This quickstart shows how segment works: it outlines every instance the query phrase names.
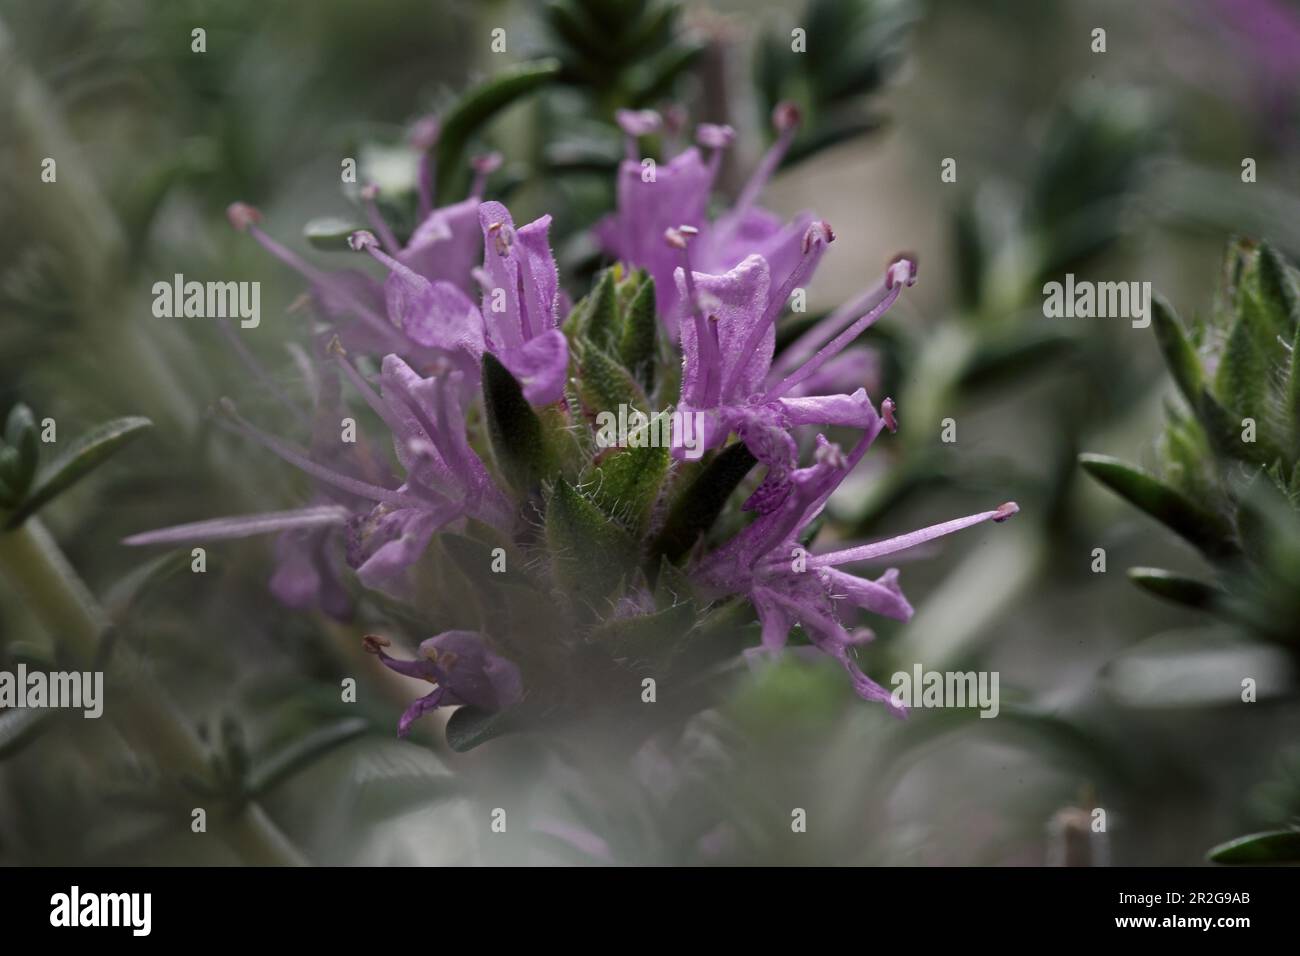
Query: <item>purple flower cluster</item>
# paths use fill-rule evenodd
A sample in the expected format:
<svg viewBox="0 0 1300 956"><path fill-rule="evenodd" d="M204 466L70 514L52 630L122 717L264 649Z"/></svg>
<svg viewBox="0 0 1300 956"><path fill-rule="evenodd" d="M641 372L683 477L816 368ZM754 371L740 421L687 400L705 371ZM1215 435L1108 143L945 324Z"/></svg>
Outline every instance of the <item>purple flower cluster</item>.
<svg viewBox="0 0 1300 956"><path fill-rule="evenodd" d="M877 559L984 521L1002 521L1016 512L1015 503L872 544L824 554L806 555L799 543L830 497L884 429L896 429L894 402L885 398L878 411L864 388L838 389L833 384L855 368L847 348L917 280L915 258L898 256L876 285L815 325L776 357L775 324L795 290L806 286L835 235L828 224L804 213L787 224L757 206L757 196L780 162L799 122L795 110L782 106L774 116L779 137L732 208L711 221L705 217L722 152L734 138L727 127L700 125L697 142L652 172L638 157L638 138L659 129L659 117L649 112L619 114L629 151L618 173L618 210L596 228L608 253L655 278L664 330L680 347L682 374L677 409L704 423L703 449L720 448L734 434L765 468L764 478L744 504L756 517L726 543L692 557L687 570L703 595L744 595L762 624L762 648L778 651L798 624L819 649L845 666L859 695L895 708L889 694L857 668L851 649L872 635L846 626L860 609L903 621L912 614L894 568L871 580L840 568ZM319 352L336 386L345 381L390 429L401 477L364 472L332 451L318 429L310 449L302 450L253 426L225 402L225 424L312 476L318 493L301 509L207 521L135 535L129 544L179 543L278 532L275 593L288 603L343 615L350 606L339 573L338 552L364 587L410 597L409 573L436 533L478 522L511 536L527 524L520 507L473 448L464 410L487 352L518 379L527 402L568 410L569 343L559 324L567 305L550 245L548 215L518 228L504 204L482 200L484 178L498 160L480 160L469 199L437 208L427 167L421 177L421 220L403 245L378 211L373 187L361 192L372 229L354 232L348 244L379 262L388 273L381 281L357 270L325 271L305 261L260 230L258 211L241 203L230 207L230 220L307 280L313 304L332 330ZM493 711L516 703L525 691L518 667L491 651L492 635L450 630L424 641L414 662L392 658L379 638L365 644L388 668L435 684L400 719L402 736L419 716L439 707L466 704ZM818 433L811 448L812 464L800 465L800 426L834 426L859 432L848 454ZM352 359L352 353L378 357L377 386Z"/></svg>

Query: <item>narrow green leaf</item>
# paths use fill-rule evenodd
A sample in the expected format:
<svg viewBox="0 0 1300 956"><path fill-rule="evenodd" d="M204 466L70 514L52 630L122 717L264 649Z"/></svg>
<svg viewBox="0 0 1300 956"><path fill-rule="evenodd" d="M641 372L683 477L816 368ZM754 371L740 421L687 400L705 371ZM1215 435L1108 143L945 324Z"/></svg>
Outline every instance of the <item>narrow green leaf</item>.
<svg viewBox="0 0 1300 956"><path fill-rule="evenodd" d="M12 466L7 466L3 471L3 478L8 490L17 498L27 493L35 474L39 458L38 432L33 414L26 405L19 403L12 408L6 420L4 443L16 453L16 460Z"/></svg>
<svg viewBox="0 0 1300 956"><path fill-rule="evenodd" d="M483 389L491 444L497 462L508 484L521 496L526 496L536 489L551 470L551 458L541 421L524 396L522 388L510 372L490 352L483 355Z"/></svg>
<svg viewBox="0 0 1300 956"><path fill-rule="evenodd" d="M622 332L618 346L618 356L623 366L629 369L648 394L654 388L654 379L658 322L656 311L656 294L653 280L643 270L638 272L643 278L626 309Z"/></svg>
<svg viewBox="0 0 1300 956"><path fill-rule="evenodd" d="M1213 558L1225 558L1238 553L1230 528L1220 516L1204 509L1177 491L1164 484L1154 476L1117 459L1102 455L1082 454L1079 462L1087 473L1138 508L1158 520Z"/></svg>
<svg viewBox="0 0 1300 956"><path fill-rule="evenodd" d="M149 419L141 417L124 417L107 422L80 436L38 476L30 493L9 519L6 528L12 529L22 524L28 517L89 473L152 425Z"/></svg>
<svg viewBox="0 0 1300 956"><path fill-rule="evenodd" d="M464 753L494 738L518 729L519 725L514 719L514 711L487 712L472 705L467 705L458 708L448 720L446 727L446 737L449 746L457 753Z"/></svg>
<svg viewBox="0 0 1300 956"><path fill-rule="evenodd" d="M310 220L304 227L303 233L308 242L315 248L334 251L349 251L348 237L357 230L365 228L356 222L339 217L321 217Z"/></svg>
<svg viewBox="0 0 1300 956"><path fill-rule="evenodd" d="M651 546L651 557L657 563L659 557L663 556L674 562L681 558L714 523L731 495L757 462L744 444L738 442L726 448L700 467L671 505L664 525Z"/></svg>
<svg viewBox="0 0 1300 956"><path fill-rule="evenodd" d="M499 111L552 81L559 74L560 64L553 59L543 59L504 69L463 95L444 119L436 147L438 184L438 195L450 196L454 184L465 175L463 155L471 137Z"/></svg>
<svg viewBox="0 0 1300 956"><path fill-rule="evenodd" d="M1142 567L1128 569L1128 577L1142 589L1171 602L1198 609L1206 609L1213 605L1220 592L1215 586L1165 569Z"/></svg>
<svg viewBox="0 0 1300 956"><path fill-rule="evenodd" d="M556 483L546 510L545 535L556 579L568 593L592 607L599 608L634 570L637 553L636 543L624 529L610 519L594 504L561 478Z"/></svg>
<svg viewBox="0 0 1300 956"><path fill-rule="evenodd" d="M626 618L616 618L605 621L591 631L589 637L592 643L599 646L624 667L636 674L663 675L691 629L695 615L693 607L687 604L679 604L650 614Z"/></svg>
<svg viewBox="0 0 1300 956"><path fill-rule="evenodd" d="M670 455L667 447L653 447L648 444L641 447L631 447L616 451L603 459L596 470L597 491L594 495L595 502L608 515L621 523L638 539L644 532L670 465ZM659 413L654 419L662 420L665 413Z"/></svg>
<svg viewBox="0 0 1300 956"><path fill-rule="evenodd" d="M578 347L577 354L579 372L576 382L577 393L584 408L592 416L606 411L617 415L621 405L630 409L645 409L648 405L646 397L631 373L597 345L587 342Z"/></svg>
<svg viewBox="0 0 1300 956"><path fill-rule="evenodd" d="M367 732L370 725L364 717L348 717L317 728L293 741L268 757L255 762L246 777L245 795L255 799L339 747Z"/></svg>
<svg viewBox="0 0 1300 956"><path fill-rule="evenodd" d="M583 301L583 310L581 314L581 334L601 349L609 349L617 340L620 333L616 296L615 277L613 268L604 271L587 297Z"/></svg>
<svg viewBox="0 0 1300 956"><path fill-rule="evenodd" d="M33 741L59 711L51 708L13 708L0 711L0 760L11 757Z"/></svg>
<svg viewBox="0 0 1300 956"><path fill-rule="evenodd" d="M1272 322L1284 341L1289 341L1300 329L1300 291L1297 287L1295 273L1269 243L1261 241L1256 266L1256 275L1259 292L1272 317Z"/></svg>
<svg viewBox="0 0 1300 956"><path fill-rule="evenodd" d="M697 600L694 588L688 576L665 556L661 556L654 584L654 596L656 607L661 610L681 604L686 604L694 607Z"/></svg>
<svg viewBox="0 0 1300 956"><path fill-rule="evenodd" d="M1207 853L1207 859L1212 862L1224 864L1243 864L1254 865L1292 863L1300 863L1300 830L1277 830L1246 835L1216 846Z"/></svg>
<svg viewBox="0 0 1300 956"><path fill-rule="evenodd" d="M1162 297L1156 297L1152 304L1152 316L1155 335L1168 369L1189 405L1195 410L1203 385L1201 365L1195 350L1183 332L1182 326L1172 306Z"/></svg>

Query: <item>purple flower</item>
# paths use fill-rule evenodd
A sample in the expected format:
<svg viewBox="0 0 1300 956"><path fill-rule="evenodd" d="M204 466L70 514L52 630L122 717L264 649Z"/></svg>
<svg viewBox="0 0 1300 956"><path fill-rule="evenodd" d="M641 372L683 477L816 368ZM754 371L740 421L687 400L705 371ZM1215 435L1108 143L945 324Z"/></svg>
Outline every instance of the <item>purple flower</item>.
<svg viewBox="0 0 1300 956"><path fill-rule="evenodd" d="M906 711L892 699L891 694L861 671L850 649L873 638L870 630L849 631L842 622L849 606L905 622L913 612L898 583L898 570L892 567L874 581L839 570L839 566L877 559L988 520L1002 521L1019 511L1015 502L1007 502L995 510L972 515L874 543L820 555L808 555L799 543L801 535L824 506L833 491L857 464L883 428L893 420L893 403L886 399L883 417L874 418L849 456L819 435L814 464L790 474L791 490L775 508L764 513L724 545L703 558L696 570L697 579L708 589L720 594L744 594L754 604L762 626L762 648L772 653L784 647L792 626L800 624L818 649L840 662L850 675L856 693L864 699L882 702L901 717Z"/></svg>
<svg viewBox="0 0 1300 956"><path fill-rule="evenodd" d="M396 593L403 591L405 571L419 559L435 531L469 516L497 528L509 527L514 511L468 442L458 396L460 373L452 371L426 379L393 354L384 358L380 394L357 372L336 340L332 349L340 369L392 432L396 455L407 476L397 489L356 478L245 421L228 399L222 402L229 426L315 478L320 486L345 496L352 505L314 506L302 509L204 521L136 535L124 540L131 545L192 542L275 532L342 527L346 532L346 559L365 586ZM278 585L291 599L306 587L303 571L320 568L316 562L298 554Z"/></svg>
<svg viewBox="0 0 1300 956"><path fill-rule="evenodd" d="M878 418L865 390L825 396L791 394L824 368L896 301L903 287L915 284L915 261L903 256L891 262L880 285L861 301L866 311L845 327L837 314L812 329L825 343L786 376L772 376L775 321L793 289L807 281L834 235L825 221L810 224L803 238L800 257L778 290L773 290L768 262L753 254L722 276L694 272L691 257L692 229L670 229L666 235L668 245L678 250L682 264L674 276L689 318L681 324L683 375L679 411L697 414L703 434L693 436L703 450L719 446L734 432L769 470L763 484L746 506L762 511L776 507L789 489L788 476L798 457L791 427L813 424L867 428ZM674 454L681 456L686 450L675 440Z"/></svg>
<svg viewBox="0 0 1300 956"><path fill-rule="evenodd" d="M312 265L260 229L261 213L255 207L236 201L226 211L234 228L249 234L277 259L302 275L308 281L313 303L333 325L346 347L382 354L392 351L409 358L420 358L428 348L454 353L467 346L472 353L476 335L481 344L481 328L467 327L466 317L459 309L473 289L472 275L483 244L477 215L488 175L500 165L500 156L494 153L472 159L475 174L468 198L441 208L433 207L432 162L426 153L420 173L420 221L404 246L400 243L377 207L378 188L369 184L360 191L362 204L376 236L375 244L405 270L401 275L420 278L425 312L410 317L411 328L402 320L414 310L402 297L412 295L409 281L379 283L358 270L325 270ZM426 119L417 125L412 144L418 148L437 139L436 123Z"/></svg>
<svg viewBox="0 0 1300 956"><path fill-rule="evenodd" d="M363 642L366 650L378 656L385 666L401 675L427 680L435 689L411 704L399 720L398 737L407 737L415 720L439 707L467 705L494 712L514 705L522 698L522 679L516 665L490 651L477 633L470 631L446 631L419 644L420 659L410 661L393 658L383 649L391 644L387 639L368 634Z"/></svg>
<svg viewBox="0 0 1300 956"><path fill-rule="evenodd" d="M658 128L657 113L621 111L616 118L626 135L626 156L620 165L617 184L617 211L596 225L596 238L607 253L637 267L645 268L655 280L660 311L673 338L677 335L679 289L672 280L679 259L659 241L667 230L687 225L697 231L696 264L703 272L718 273L729 271L752 253L763 257L777 275L785 276L800 257L801 244L813 216L803 212L787 223L756 205L759 196L792 142L801 117L791 104L780 104L772 115L779 137L757 167L732 208L710 223L706 213L723 152L735 138L731 128L704 123L696 129L698 146L689 148L650 171L638 156L637 138Z"/></svg>
<svg viewBox="0 0 1300 956"><path fill-rule="evenodd" d="M366 231L355 232L349 241L354 249L364 250L390 270L384 289L389 318L414 342L468 358L476 368L484 350L491 352L520 382L528 402L541 405L556 401L562 396L568 368L567 340L558 328L559 292L558 271L547 239L551 218L547 215L517 230L506 207L494 201L477 205L477 216L484 241L484 265L475 275L483 289L480 307L451 283L443 280L431 281L382 250L374 236Z"/></svg>

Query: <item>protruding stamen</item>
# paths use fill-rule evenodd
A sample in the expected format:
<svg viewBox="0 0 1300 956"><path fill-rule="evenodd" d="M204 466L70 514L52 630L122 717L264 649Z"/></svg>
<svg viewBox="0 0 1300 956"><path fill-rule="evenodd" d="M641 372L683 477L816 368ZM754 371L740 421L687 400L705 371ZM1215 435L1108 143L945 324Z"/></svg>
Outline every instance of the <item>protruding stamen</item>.
<svg viewBox="0 0 1300 956"><path fill-rule="evenodd" d="M804 255L808 254L815 244L827 245L835 240L835 235L829 223L824 220L817 220L812 223L803 238L801 248Z"/></svg>
<svg viewBox="0 0 1300 956"><path fill-rule="evenodd" d="M997 509L937 524L888 539L831 553L810 556L807 562L807 568L830 567L870 560L901 551L987 521L1002 522L1019 511L1018 506L1013 502L1006 502Z"/></svg>
<svg viewBox="0 0 1300 956"><path fill-rule="evenodd" d="M895 413L896 411L896 404L892 398L886 397L883 401L881 406L882 416L885 426L891 433L896 433L898 428L898 424Z"/></svg>
<svg viewBox="0 0 1300 956"><path fill-rule="evenodd" d="M904 285L913 285L915 281L915 260L908 257L897 257L889 264L883 284L885 292L873 307L818 351L811 359L768 390L766 400L770 401L787 394L790 390L813 374L883 315L897 299Z"/></svg>
<svg viewBox="0 0 1300 956"><path fill-rule="evenodd" d="M229 427L266 448L286 461L319 480L362 498L391 505L398 508L421 508L421 502L397 491L361 481L328 468L314 461L305 454L282 440L255 427L240 415L233 401L226 396L217 401L217 408L227 416Z"/></svg>
<svg viewBox="0 0 1300 956"><path fill-rule="evenodd" d="M699 145L710 150L708 161L709 180L710 184L716 182L718 172L720 168L724 152L732 143L735 138L735 133L731 126L715 124L702 124L697 127L696 134L696 140Z"/></svg>
<svg viewBox="0 0 1300 956"><path fill-rule="evenodd" d="M384 637L374 634L368 634L363 637L362 642L363 647L368 653L375 654L381 653L383 649L391 646L391 641Z"/></svg>
<svg viewBox="0 0 1300 956"><path fill-rule="evenodd" d="M847 459L840 445L836 443L828 442L819 446L814 453L814 460L820 464L825 464L838 469L844 469L847 465Z"/></svg>
<svg viewBox="0 0 1300 956"><path fill-rule="evenodd" d="M770 297L767 307L759 322L755 323L738 354L738 359L721 393L727 395L746 364L745 357L753 354L763 336L775 322L796 288L804 284L818 264L825 248L835 237L830 225L823 220L813 221L805 233L802 243L802 256L778 291Z"/></svg>
<svg viewBox="0 0 1300 956"><path fill-rule="evenodd" d="M697 125L696 134L696 141L699 145L712 150L722 150L731 146L735 138L735 131L731 126L722 124L706 124Z"/></svg>
<svg viewBox="0 0 1300 956"><path fill-rule="evenodd" d="M716 332L716 318L712 330L705 316L704 307L697 290L689 249L689 242L699 234L698 228L687 224L665 230L665 240L671 247L681 251L686 297L694 325L700 357L700 385L706 406L717 402L721 392L721 354Z"/></svg>
<svg viewBox="0 0 1300 956"><path fill-rule="evenodd" d="M504 257L509 256L513 243L513 231L502 221L491 224L488 228L488 232L495 249L499 256Z"/></svg>
<svg viewBox="0 0 1300 956"><path fill-rule="evenodd" d="M485 194L487 179L500 168L504 160L500 153L495 151L475 156L471 160L471 167L475 173L470 189L469 197L481 197Z"/></svg>
<svg viewBox="0 0 1300 956"><path fill-rule="evenodd" d="M802 111L793 101L782 101L775 106L771 118L774 128L781 134L796 131L802 122Z"/></svg>
<svg viewBox="0 0 1300 956"><path fill-rule="evenodd" d="M421 118L414 123L411 129L409 140L412 147L421 153L418 183L420 215L421 220L427 218L434 208L434 188L436 165L434 149L441 135L441 124L436 116L430 115Z"/></svg>
<svg viewBox="0 0 1300 956"><path fill-rule="evenodd" d="M662 110L663 126L666 140L665 149L668 154L675 154L680 151L682 144L682 135L687 125L688 115L686 108L678 102L669 105Z"/></svg>
<svg viewBox="0 0 1300 956"><path fill-rule="evenodd" d="M261 223L262 217L260 210L249 204L242 202L234 202L229 205L226 211L228 220L235 229L242 232L247 232L251 226Z"/></svg>
<svg viewBox="0 0 1300 956"><path fill-rule="evenodd" d="M794 139L801 121L801 114L797 106L789 102L781 102L775 108L772 115L772 122L779 136L757 166L736 202L730 217L732 222L738 224L748 210L754 206L763 189L777 169Z"/></svg>
<svg viewBox="0 0 1300 956"><path fill-rule="evenodd" d="M889 290L901 285L911 286L915 285L917 278L917 261L915 255L908 253L900 253L890 260L886 271L885 288Z"/></svg>
<svg viewBox="0 0 1300 956"><path fill-rule="evenodd" d="M662 121L660 115L652 110L631 110L621 109L615 113L616 122L625 134L625 153L628 160L634 163L639 161L637 141L640 137L654 133L661 127Z"/></svg>
<svg viewBox="0 0 1300 956"><path fill-rule="evenodd" d="M348 236L347 243L350 249L354 251L367 251L379 245L373 233L367 230L356 230Z"/></svg>
<svg viewBox="0 0 1300 956"><path fill-rule="evenodd" d="M336 300L351 307L362 320L385 336L398 348L405 342L394 327L358 297L348 284L317 268L274 240L256 225L261 215L252 207L242 203L235 203L228 210L228 216L233 224L250 234L270 254L300 274L313 286L313 291L319 296L323 291L332 294Z"/></svg>
<svg viewBox="0 0 1300 956"><path fill-rule="evenodd" d="M365 185L360 192L367 216L374 230L379 236L386 250L393 255L399 254L401 246L379 209L376 201L379 194L379 187L373 183Z"/></svg>

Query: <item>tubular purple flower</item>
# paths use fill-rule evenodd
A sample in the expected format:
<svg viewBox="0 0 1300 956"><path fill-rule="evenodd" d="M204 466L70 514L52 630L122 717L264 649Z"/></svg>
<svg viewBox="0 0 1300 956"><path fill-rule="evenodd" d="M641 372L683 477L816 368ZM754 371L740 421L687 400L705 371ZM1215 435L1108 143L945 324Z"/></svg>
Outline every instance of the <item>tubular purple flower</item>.
<svg viewBox="0 0 1300 956"><path fill-rule="evenodd" d="M899 585L897 568L890 568L874 581L839 570L837 566L893 554L986 521L1002 522L1019 511L1014 502L1007 502L997 509L949 521L887 540L824 555L807 555L799 542L805 530L822 509L832 493L858 463L886 423L881 418L868 427L848 457L819 434L814 465L791 472L791 492L773 509L764 513L724 545L702 558L696 569L696 578L717 594L745 594L755 606L762 628L762 647L771 653L783 649L791 629L799 623L818 649L840 662L849 674L858 696L883 703L900 717L907 714L890 693L862 672L849 651L863 640L863 633L848 630L842 622L848 606L906 622L913 612ZM894 403L886 399L885 407L892 419Z"/></svg>
<svg viewBox="0 0 1300 956"><path fill-rule="evenodd" d="M702 123L697 129L697 142L710 153L707 162L697 147L690 147L651 169L636 156L637 137L658 123L640 113L620 117L619 122L627 134L627 155L620 166L617 185L618 210L597 224L596 237L606 252L636 267L645 268L655 280L660 312L671 337L676 338L682 310L673 276L680 259L657 240L668 230L687 225L700 230L693 257L696 269L717 274L734 268L751 253L762 255L779 275L787 275L800 254L800 245L813 216L803 212L787 225L757 206L757 199L790 145L798 122L797 110L785 103L773 114L779 137L748 181L735 208L710 224L706 214L723 151L735 140L731 127Z"/></svg>
<svg viewBox="0 0 1300 956"><path fill-rule="evenodd" d="M774 323L789 294L811 274L834 235L827 223L817 222L808 227L801 245L801 256L776 294L770 294L769 266L759 255L751 256L723 276L696 273L690 268L689 231L671 229L666 236L668 245L678 250L684 264L675 275L681 297L694 321L681 324L683 371L679 411L702 415L699 448L717 448L733 430L768 471L763 484L745 506L762 511L775 507L789 490L788 477L796 463L796 445L788 433L794 426L810 424L846 426L867 429L880 419L863 388L848 394L816 396L790 393L811 378L892 305L904 287L915 281L913 260L903 257L890 263L873 307L818 351L812 358L774 385L768 385L775 340ZM674 437L673 455L685 456L684 437Z"/></svg>
<svg viewBox="0 0 1300 956"><path fill-rule="evenodd" d="M447 631L423 641L419 647L420 658L408 661L391 657L384 649L392 644L385 638L368 634L363 640L363 646L391 670L402 675L427 681L435 686L429 694L413 702L399 719L398 737L407 737L415 720L443 706L471 705L483 710L495 712L515 705L523 696L521 673L516 665L490 651L479 634L472 631Z"/></svg>
<svg viewBox="0 0 1300 956"><path fill-rule="evenodd" d="M352 316L359 320L369 334L390 348L402 348L405 344L401 335L382 314L383 307L372 279L359 272L329 272L317 268L274 240L260 228L261 214L256 208L240 201L228 206L227 217L236 230L248 233L274 257L304 277L310 285L314 299L327 317L337 322Z"/></svg>
<svg viewBox="0 0 1300 956"><path fill-rule="evenodd" d="M559 285L558 272L548 239L551 218L548 214L516 230L508 209L499 202L484 202L479 207L479 217L484 239L484 260L481 272L482 296L481 312L485 333L485 345L520 382L529 403L540 405L561 399L568 368L568 344L558 325Z"/></svg>

